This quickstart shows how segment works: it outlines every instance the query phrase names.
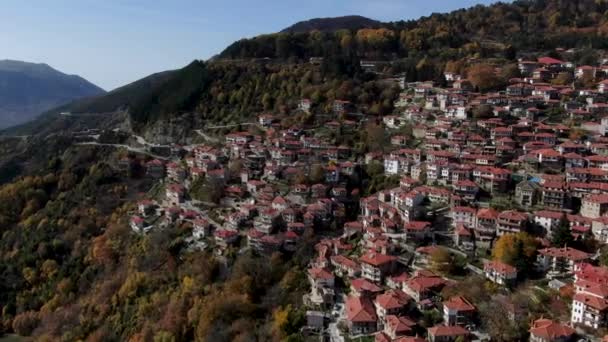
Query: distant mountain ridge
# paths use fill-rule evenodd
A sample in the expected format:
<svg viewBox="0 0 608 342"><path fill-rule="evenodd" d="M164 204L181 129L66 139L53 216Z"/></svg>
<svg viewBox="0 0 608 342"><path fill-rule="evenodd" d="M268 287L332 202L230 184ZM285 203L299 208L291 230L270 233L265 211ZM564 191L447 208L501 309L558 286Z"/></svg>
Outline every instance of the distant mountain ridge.
<svg viewBox="0 0 608 342"><path fill-rule="evenodd" d="M556 49L578 48L583 53L589 45L597 49L608 49L608 19L602 15L608 12L608 2L597 2L593 0L568 1L554 0L519 0L507 3L501 2L488 6L480 5L447 13L437 13L414 20L384 23L372 30L346 29L350 17L314 19L297 23L280 33L266 34L236 41L210 61L192 63L180 70L154 75L96 98L76 101L54 109L40 119L19 129L27 135L41 127L48 128L48 123L61 111L82 112L110 112L124 108L135 129L141 132L166 119L185 118L187 125L204 124L204 122L227 121L230 116L244 120L268 107L273 110L292 105L300 98L314 96L304 88L289 94L287 90L299 89L285 82L285 88L273 85L276 80L291 74L294 79L300 79L308 73L299 71L307 69L311 78L319 71L327 83L352 79L354 74L360 73L360 60L393 61L386 72L405 74L407 82L442 79L445 66L449 62L491 58L506 63L515 63L516 57L538 52L547 53ZM325 106L333 100L319 93L317 106ZM317 68L308 63L311 57L325 57ZM331 30L322 32L306 32L288 33L295 30ZM335 29L350 32L330 32ZM199 113L199 117L193 117L192 113ZM570 13L566 17L559 13Z"/></svg>
<svg viewBox="0 0 608 342"><path fill-rule="evenodd" d="M48 110L75 100L105 94L104 90L79 76L65 74L45 64L31 63L13 60L0 60L0 128L8 127L29 121Z"/></svg>
<svg viewBox="0 0 608 342"><path fill-rule="evenodd" d="M349 15L351 16L346 16L326 18L316 18L299 22L281 31L283 33L295 33L308 32L316 30L326 32L330 32L343 29L352 30L366 28L375 28L381 26L381 22L365 17L357 15Z"/></svg>

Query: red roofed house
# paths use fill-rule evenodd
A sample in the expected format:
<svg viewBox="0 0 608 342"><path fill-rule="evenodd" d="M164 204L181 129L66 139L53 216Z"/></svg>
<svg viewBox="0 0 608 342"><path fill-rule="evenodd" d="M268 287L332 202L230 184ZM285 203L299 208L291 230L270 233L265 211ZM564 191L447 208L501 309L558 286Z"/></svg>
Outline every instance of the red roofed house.
<svg viewBox="0 0 608 342"><path fill-rule="evenodd" d="M499 213L495 210L491 208L482 208L477 212L475 228L475 236L477 241L483 244L489 244L494 238L496 234L496 228L497 220Z"/></svg>
<svg viewBox="0 0 608 342"><path fill-rule="evenodd" d="M372 252L368 252L360 258L361 265L362 277L367 279L373 282L381 283L384 278L392 272L397 258L393 256Z"/></svg>
<svg viewBox="0 0 608 342"><path fill-rule="evenodd" d="M560 324L548 319L539 319L534 321L529 331L530 333L530 342L566 342L572 340L576 332L574 328Z"/></svg>
<svg viewBox="0 0 608 342"><path fill-rule="evenodd" d="M469 331L459 326L452 326L439 325L427 329L428 335L428 340L431 342L455 342L456 340L465 341L470 341L470 335Z"/></svg>
<svg viewBox="0 0 608 342"><path fill-rule="evenodd" d="M183 202L184 200L184 187L179 184L168 184L166 190L166 197L168 202L172 205L177 205Z"/></svg>
<svg viewBox="0 0 608 342"><path fill-rule="evenodd" d="M331 264L335 267L335 271L337 275L342 276L354 277L359 275L361 271L360 265L354 261L342 255L336 255L330 257Z"/></svg>
<svg viewBox="0 0 608 342"><path fill-rule="evenodd" d="M525 230L528 219L528 215L526 213L520 212L513 210L502 211L498 216L497 221L497 235L501 236L505 234L514 233L520 232Z"/></svg>
<svg viewBox="0 0 608 342"><path fill-rule="evenodd" d="M413 329L416 325L416 323L410 319L406 317L400 316L390 315L386 317L384 327L384 333L388 336L393 340L401 336L413 334Z"/></svg>
<svg viewBox="0 0 608 342"><path fill-rule="evenodd" d="M221 229L220 229L214 232L216 243L220 248L225 248L229 245L235 244L237 241L239 237L239 235L237 231Z"/></svg>
<svg viewBox="0 0 608 342"><path fill-rule="evenodd" d="M382 288L371 282L366 279L358 278L351 281L351 284L350 288L353 295L357 296L370 297L374 297L378 294L382 292Z"/></svg>
<svg viewBox="0 0 608 342"><path fill-rule="evenodd" d="M596 329L608 324L608 268L602 267L597 267L587 264L580 264L575 274L575 294L573 298L571 316L571 323L586 326Z"/></svg>
<svg viewBox="0 0 608 342"><path fill-rule="evenodd" d="M431 223L424 221L412 221L406 223L404 227L405 232L406 236L406 241L411 241L413 240L418 241L423 240L428 237L430 237L431 231Z"/></svg>
<svg viewBox="0 0 608 342"><path fill-rule="evenodd" d="M405 282L403 286L403 291L410 296L417 302L420 302L426 299L430 298L436 293L442 290L446 283L444 279L440 277L431 275L419 275Z"/></svg>
<svg viewBox="0 0 608 342"><path fill-rule="evenodd" d="M334 290L335 276L329 271L322 268L310 268L308 271L308 277L311 287L310 295L306 297L314 304L322 306L332 304L334 299Z"/></svg>
<svg viewBox="0 0 608 342"><path fill-rule="evenodd" d="M465 225L465 226L470 228L474 227L475 223L476 214L477 210L474 208L466 206L456 206L451 209L452 226L457 227L461 224Z"/></svg>
<svg viewBox="0 0 608 342"><path fill-rule="evenodd" d="M159 159L155 159L146 163L146 175L151 177L154 178L161 178L164 176L165 172L165 167L162 161L158 160Z"/></svg>
<svg viewBox="0 0 608 342"><path fill-rule="evenodd" d="M454 233L454 239L455 245L465 250L473 250L475 245L475 237L473 231L465 226L461 224L455 228Z"/></svg>
<svg viewBox="0 0 608 342"><path fill-rule="evenodd" d="M425 342L427 341L423 338L417 337L401 337L396 339L395 339L391 342Z"/></svg>
<svg viewBox="0 0 608 342"><path fill-rule="evenodd" d="M378 317L382 320L389 315L398 315L406 313L410 302L412 298L400 290L390 290L378 296L377 296L374 302L376 310Z"/></svg>
<svg viewBox="0 0 608 342"><path fill-rule="evenodd" d="M497 261L490 261L484 265L484 273L486 278L498 284L503 285L509 285L515 283L517 276L517 269L514 267L504 263Z"/></svg>
<svg viewBox="0 0 608 342"><path fill-rule="evenodd" d="M136 216L132 216L130 222L131 229L138 233L142 231L144 229L145 221L142 217L135 215Z"/></svg>
<svg viewBox="0 0 608 342"><path fill-rule="evenodd" d="M150 200L143 200L139 202L138 203L138 211L141 216L146 217L149 215L154 213L156 208L157 207L155 202Z"/></svg>
<svg viewBox="0 0 608 342"><path fill-rule="evenodd" d="M195 239L201 239L208 236L210 233L210 224L208 220L204 219L200 218L202 219L197 219L193 221L193 229L192 234Z"/></svg>
<svg viewBox="0 0 608 342"><path fill-rule="evenodd" d="M564 63L563 61L550 57L540 57L537 62L547 67L561 67Z"/></svg>
<svg viewBox="0 0 608 342"><path fill-rule="evenodd" d="M351 335L357 335L368 334L376 332L378 328L377 325L377 316L373 304L369 298L363 297L349 296L346 300L345 304L346 308L347 324Z"/></svg>
<svg viewBox="0 0 608 342"><path fill-rule="evenodd" d="M467 300L464 297L458 296L450 298L449 300L443 302L443 309L444 323L449 326L454 325L465 325L472 321L476 312L476 308Z"/></svg>
<svg viewBox="0 0 608 342"><path fill-rule="evenodd" d="M608 195L604 194L594 194L586 196L582 199L581 208L580 212L582 216L590 218L598 218L605 215L608 211Z"/></svg>
<svg viewBox="0 0 608 342"><path fill-rule="evenodd" d="M560 273L573 273L575 270L575 265L581 262L588 261L591 257L591 255L585 252L569 247L561 247L557 248L553 247L539 250L538 263L539 268L545 271L549 270Z"/></svg>

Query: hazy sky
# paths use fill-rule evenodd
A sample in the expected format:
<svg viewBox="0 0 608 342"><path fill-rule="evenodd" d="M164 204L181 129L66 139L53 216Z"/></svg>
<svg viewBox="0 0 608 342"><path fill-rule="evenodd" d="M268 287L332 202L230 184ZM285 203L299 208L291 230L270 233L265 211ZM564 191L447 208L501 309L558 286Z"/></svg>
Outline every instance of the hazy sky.
<svg viewBox="0 0 608 342"><path fill-rule="evenodd" d="M107 90L126 84L155 72L181 67L193 60L209 58L237 39L278 31L298 21L318 17L326 17L356 14L384 21L416 18L436 12L444 12L481 3L488 4L496 1L488 0L257 0L82 0L1 0L0 13L0 59L14 59L32 62L44 62L65 73L78 74Z"/></svg>

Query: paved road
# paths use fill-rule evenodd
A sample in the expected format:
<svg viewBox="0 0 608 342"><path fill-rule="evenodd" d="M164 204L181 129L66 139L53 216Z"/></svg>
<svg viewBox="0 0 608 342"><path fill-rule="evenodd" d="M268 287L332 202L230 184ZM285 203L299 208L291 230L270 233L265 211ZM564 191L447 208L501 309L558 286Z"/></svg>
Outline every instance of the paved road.
<svg viewBox="0 0 608 342"><path fill-rule="evenodd" d="M331 342L344 342L344 339L338 327L338 323L346 318L344 296L343 294L338 294L339 298L333 308L331 314L331 322L328 326L327 330L329 334ZM337 314L337 317L334 315Z"/></svg>
<svg viewBox="0 0 608 342"><path fill-rule="evenodd" d="M212 126L208 126L205 128L210 129L229 128L241 126L258 125L258 123L253 122L251 123L244 123L225 125Z"/></svg>
<svg viewBox="0 0 608 342"><path fill-rule="evenodd" d="M124 148L132 152L143 154L150 156L150 157L162 160L170 160L170 158L165 157L161 156L151 153L143 148L138 148L127 145L121 144L112 144L93 142L80 142L82 143L77 143L74 145L89 145L106 146L120 148Z"/></svg>
<svg viewBox="0 0 608 342"><path fill-rule="evenodd" d="M193 131L202 137L206 140L213 143L218 143L220 139L214 138L206 134L200 129L196 130Z"/></svg>

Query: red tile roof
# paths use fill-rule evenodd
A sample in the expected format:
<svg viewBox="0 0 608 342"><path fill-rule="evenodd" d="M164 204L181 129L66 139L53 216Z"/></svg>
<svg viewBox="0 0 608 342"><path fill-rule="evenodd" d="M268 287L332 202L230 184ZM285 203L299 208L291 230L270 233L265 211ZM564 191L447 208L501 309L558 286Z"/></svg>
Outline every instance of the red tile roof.
<svg viewBox="0 0 608 342"><path fill-rule="evenodd" d="M377 321L377 316L374 308L372 303L368 298L362 297L349 296L346 301L346 309L347 319L352 322L359 323L369 323Z"/></svg>
<svg viewBox="0 0 608 342"><path fill-rule="evenodd" d="M326 280L335 278L333 274L327 270L320 268L312 268L308 270L308 274L314 279L322 279Z"/></svg>
<svg viewBox="0 0 608 342"><path fill-rule="evenodd" d="M530 330L530 334L538 338L549 341L568 339L574 335L576 331L572 328L568 326L562 325L551 320L547 319L539 319L534 322Z"/></svg>
<svg viewBox="0 0 608 342"><path fill-rule="evenodd" d="M458 311L461 312L474 311L477 309L470 302L463 297L459 296L455 296L457 297L453 297L448 300L443 302L443 305L449 309L450 310Z"/></svg>
<svg viewBox="0 0 608 342"><path fill-rule="evenodd" d="M491 262L487 262L484 266L484 270L492 270L500 274L504 275L517 273L517 269L514 267L499 261L489 261Z"/></svg>
<svg viewBox="0 0 608 342"><path fill-rule="evenodd" d="M382 288L381 288L375 284L365 279L361 278L358 278L351 281L351 287L352 287L358 292L366 291L368 292L377 293L382 291Z"/></svg>
<svg viewBox="0 0 608 342"><path fill-rule="evenodd" d="M445 280L439 277L434 276L432 277L422 276L418 276L413 278L406 282L406 286L415 292L420 293L428 291L434 289L438 289L442 287L446 284Z"/></svg>
<svg viewBox="0 0 608 342"><path fill-rule="evenodd" d="M388 315L385 320L388 327L391 331L395 332L396 335L404 335L409 334L413 331L413 327L417 324L414 321L406 317L392 315Z"/></svg>
<svg viewBox="0 0 608 342"><path fill-rule="evenodd" d="M604 311L604 310L608 309L608 300L604 299L591 295L583 293L578 293L574 295L573 300L576 301L584 303L584 304L593 308L600 311Z"/></svg>
<svg viewBox="0 0 608 342"><path fill-rule="evenodd" d="M590 258L592 256L587 253L573 248L567 247L561 247L557 248L553 247L539 250L540 254L552 257L565 258L576 262L585 260Z"/></svg>
<svg viewBox="0 0 608 342"><path fill-rule="evenodd" d="M491 208L482 208L484 209L479 209L479 211L477 213L477 217L483 219L493 220L497 219L498 215L499 215L497 211Z"/></svg>
<svg viewBox="0 0 608 342"><path fill-rule="evenodd" d="M434 337L443 336L469 336L469 331L459 326L451 326L439 325L429 328L428 329L428 333Z"/></svg>
<svg viewBox="0 0 608 342"><path fill-rule="evenodd" d="M375 303L379 306L387 310L403 308L407 306L411 299L408 295L398 290L390 290L379 296L375 299Z"/></svg>
<svg viewBox="0 0 608 342"><path fill-rule="evenodd" d="M360 262L368 264L374 266L380 266L394 262L394 261L398 259L394 256L387 255L373 252L369 252L360 257Z"/></svg>

